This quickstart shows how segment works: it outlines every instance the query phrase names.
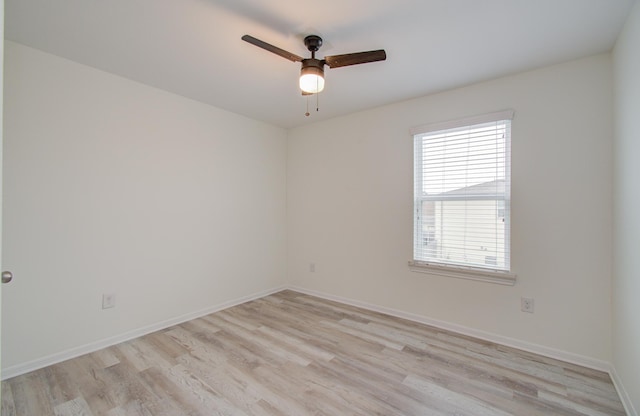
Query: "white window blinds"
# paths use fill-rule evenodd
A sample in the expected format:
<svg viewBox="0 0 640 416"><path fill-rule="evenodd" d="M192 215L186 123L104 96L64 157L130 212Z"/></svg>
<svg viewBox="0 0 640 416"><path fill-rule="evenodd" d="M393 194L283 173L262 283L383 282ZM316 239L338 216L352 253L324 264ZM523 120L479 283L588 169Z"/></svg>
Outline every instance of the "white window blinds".
<svg viewBox="0 0 640 416"><path fill-rule="evenodd" d="M420 127L413 130L415 151L414 176L414 261L420 262L488 269L499 271L510 271L510 130L513 111L506 111L454 122Z"/></svg>

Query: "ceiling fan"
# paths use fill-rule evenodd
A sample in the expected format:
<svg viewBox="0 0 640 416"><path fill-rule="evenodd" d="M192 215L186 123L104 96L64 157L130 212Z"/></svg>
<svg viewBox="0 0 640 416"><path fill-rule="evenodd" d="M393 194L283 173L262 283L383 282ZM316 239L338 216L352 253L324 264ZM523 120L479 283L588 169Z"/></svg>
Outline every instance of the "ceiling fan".
<svg viewBox="0 0 640 416"><path fill-rule="evenodd" d="M324 87L324 66L327 65L331 68L335 68L373 62L386 60L386 53L384 49L353 53L329 56L325 56L324 59L316 59L315 54L322 45L323 41L321 37L316 35L309 35L304 38L304 44L311 53L311 58L305 59L297 55L272 45L249 35L244 35L241 39L247 42L294 62L302 62L299 84L302 91L303 95L314 94L322 91Z"/></svg>

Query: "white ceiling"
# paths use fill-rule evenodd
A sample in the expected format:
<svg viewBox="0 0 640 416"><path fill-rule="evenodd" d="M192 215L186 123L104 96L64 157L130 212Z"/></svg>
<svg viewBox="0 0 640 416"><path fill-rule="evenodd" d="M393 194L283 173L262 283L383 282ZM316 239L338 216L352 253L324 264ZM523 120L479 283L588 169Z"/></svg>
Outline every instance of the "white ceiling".
<svg viewBox="0 0 640 416"><path fill-rule="evenodd" d="M634 0L224 0L5 0L5 38L106 71L253 118L287 128L534 68L611 50ZM312 115L305 118L307 99L301 96L297 84L300 66L242 41L243 34L248 34L304 57L310 56L301 40L308 34L318 34L326 41L316 57L385 48L387 61L326 70L326 89L319 96L319 112L315 112L315 97L308 100Z"/></svg>

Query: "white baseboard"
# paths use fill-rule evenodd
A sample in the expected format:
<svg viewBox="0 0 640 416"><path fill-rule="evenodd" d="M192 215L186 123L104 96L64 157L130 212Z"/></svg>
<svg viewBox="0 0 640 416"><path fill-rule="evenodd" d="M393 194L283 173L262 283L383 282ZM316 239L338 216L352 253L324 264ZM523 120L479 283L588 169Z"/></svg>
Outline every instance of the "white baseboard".
<svg viewBox="0 0 640 416"><path fill-rule="evenodd" d="M614 366L611 364L609 371L611 377L614 385L622 402L626 412L628 416L639 416L639 415L632 402L626 390L623 385L621 380Z"/></svg>
<svg viewBox="0 0 640 416"><path fill-rule="evenodd" d="M4 380L73 358L105 348L123 342L194 319L225 309L253 300L281 291L288 287L285 286L275 288L266 290L215 305L176 317L133 330L122 334L107 338L63 351L31 361L2 369L1 379Z"/></svg>
<svg viewBox="0 0 640 416"><path fill-rule="evenodd" d="M530 352L589 368L605 372L609 372L612 365L608 362L544 346L475 329L460 325L438 320L415 314L391 308L383 307L369 303L294 286L289 286L288 289L313 296L346 304L428 325L442 329L492 342L498 344Z"/></svg>

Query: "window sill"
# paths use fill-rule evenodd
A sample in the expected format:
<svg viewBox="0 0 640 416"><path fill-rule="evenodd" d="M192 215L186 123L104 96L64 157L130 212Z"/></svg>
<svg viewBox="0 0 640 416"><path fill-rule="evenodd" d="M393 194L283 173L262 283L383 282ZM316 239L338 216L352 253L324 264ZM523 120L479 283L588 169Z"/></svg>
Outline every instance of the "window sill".
<svg viewBox="0 0 640 416"><path fill-rule="evenodd" d="M426 273L444 276L485 282L511 286L515 285L516 279L516 274L501 271L467 267L443 265L412 260L408 262L409 269L414 272Z"/></svg>

